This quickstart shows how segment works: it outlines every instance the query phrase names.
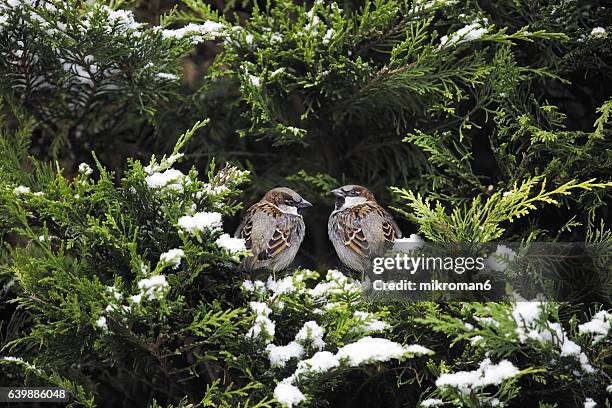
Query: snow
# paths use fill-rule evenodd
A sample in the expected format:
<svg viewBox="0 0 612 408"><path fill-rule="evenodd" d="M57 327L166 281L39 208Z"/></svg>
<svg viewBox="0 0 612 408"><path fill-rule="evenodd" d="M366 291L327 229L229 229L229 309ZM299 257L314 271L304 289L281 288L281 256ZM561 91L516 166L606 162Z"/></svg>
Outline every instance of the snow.
<svg viewBox="0 0 612 408"><path fill-rule="evenodd" d="M504 381L513 377L519 374L520 370L507 360L501 360L498 364L494 364L487 358L482 362L477 370L471 371L460 371L455 373L443 374L436 380L436 386L440 388L452 387L457 389L462 393L466 395L477 389L492 385L499 385Z"/></svg>
<svg viewBox="0 0 612 408"><path fill-rule="evenodd" d="M397 243L415 243L424 242L424 241L419 235L415 234L411 234L408 238L399 238L394 241Z"/></svg>
<svg viewBox="0 0 612 408"><path fill-rule="evenodd" d="M582 352L581 347L571 340L567 339L565 339L561 346L561 356L577 356Z"/></svg>
<svg viewBox="0 0 612 408"><path fill-rule="evenodd" d="M245 280L242 284L242 288L248 292L257 293L261 292L265 292L266 285L263 281L257 280L253 281L249 280Z"/></svg>
<svg viewBox="0 0 612 408"><path fill-rule="evenodd" d="M322 39L322 44L326 45L327 44L332 40L336 33L334 29L333 28L329 28L325 34Z"/></svg>
<svg viewBox="0 0 612 408"><path fill-rule="evenodd" d="M573 341L569 339L563 328L559 323L546 321L541 322L542 306L543 302L517 302L511 314L517 325L516 331L518 335L519 342L523 343L529 340L544 342L554 343L558 345L560 349L560 356L565 357L575 357L581 366L582 370L587 373L594 373L595 369L591 365L587 356L582 350L580 346ZM595 316L594 319L605 316L603 313ZM579 332L582 325L579 325Z"/></svg>
<svg viewBox="0 0 612 408"><path fill-rule="evenodd" d="M339 366L340 362L336 356L332 353L328 351L319 351L313 355L310 359L303 360L298 363L297 368L295 372L295 377L299 377L301 374L310 373L323 373L328 371Z"/></svg>
<svg viewBox="0 0 612 408"><path fill-rule="evenodd" d="M0 360L6 361L17 362L23 362L25 361L21 358L19 357L7 356L5 357L1 357Z"/></svg>
<svg viewBox="0 0 612 408"><path fill-rule="evenodd" d="M594 335L594 344L602 340L607 336L609 331L611 327L612 315L606 311L602 310L594 315L593 319L590 321L579 325L578 330L580 334L590 334Z"/></svg>
<svg viewBox="0 0 612 408"><path fill-rule="evenodd" d="M201 42L206 39L215 39L226 36L224 24L208 20L201 24L197 24L191 23L179 29L166 29L162 30L162 37L165 38L182 39L186 37L191 37L193 42L196 43Z"/></svg>
<svg viewBox="0 0 612 408"><path fill-rule="evenodd" d="M161 79L170 80L172 81L180 79L179 78L176 74L163 72L160 72L156 74L156 78L157 77Z"/></svg>
<svg viewBox="0 0 612 408"><path fill-rule="evenodd" d="M323 328L318 325L315 321L307 321L303 326L297 334L296 333L295 340L302 345L312 344L316 348L320 350L324 348L326 344L323 340L323 337L325 332Z"/></svg>
<svg viewBox="0 0 612 408"><path fill-rule="evenodd" d="M83 85L89 86L90 88L94 84L92 76L97 70L97 66L95 64L91 64L91 61L83 61L89 65L85 66L80 64L73 61L68 61L62 58L60 58L64 71L68 72L74 75L72 79Z"/></svg>
<svg viewBox="0 0 612 408"><path fill-rule="evenodd" d="M270 276L267 281L266 284L269 290L273 292L275 296L296 292L296 288L293 282L293 276L288 276L279 280L275 280Z"/></svg>
<svg viewBox="0 0 612 408"><path fill-rule="evenodd" d="M440 44L439 48L444 48L462 43L476 40L482 37L487 31L487 29L482 27L480 23L475 22L465 26L457 31L453 33L448 36L446 35L440 38Z"/></svg>
<svg viewBox="0 0 612 408"><path fill-rule="evenodd" d="M380 361L387 361L393 358L400 359L409 354L432 354L431 350L419 345L402 346L389 340L380 338L365 337L355 342L340 348L336 354L326 351L318 351L310 358L298 362L295 372L290 376L284 379L280 384L291 385L290 389L303 395L299 389L291 384L300 380L301 376L312 374L319 374L327 372L343 365L355 367L365 363ZM318 338L322 341L324 330L313 321L306 322L293 341L286 346L278 346L270 345L266 348L272 365L284 367L291 358L302 358L305 353L304 349L297 346L303 346L304 339Z"/></svg>
<svg viewBox="0 0 612 408"><path fill-rule="evenodd" d="M182 183L186 176L179 170L171 168L163 172L156 172L146 177L145 180L150 189L157 189L166 188L174 190L182 191Z"/></svg>
<svg viewBox="0 0 612 408"><path fill-rule="evenodd" d="M331 284L327 282L319 282L314 288L310 290L310 295L315 299L322 298L326 297L326 296L329 291L331 287Z"/></svg>
<svg viewBox="0 0 612 408"><path fill-rule="evenodd" d="M163 290L169 286L164 275L154 275L149 278L145 278L137 282L137 285L140 290L142 295L146 296L150 301L160 296L163 292Z"/></svg>
<svg viewBox="0 0 612 408"><path fill-rule="evenodd" d="M508 264L513 261L516 257L516 252L504 245L498 245L495 252L488 257L485 262L492 270L502 272L506 269Z"/></svg>
<svg viewBox="0 0 612 408"><path fill-rule="evenodd" d="M590 33L590 37L597 38L605 38L607 37L607 33L605 29L602 27L598 26L598 27L593 28Z"/></svg>
<svg viewBox="0 0 612 408"><path fill-rule="evenodd" d="M495 327L499 326L499 322L498 322L491 317L481 317L475 316L474 319L483 327L491 326L495 326Z"/></svg>
<svg viewBox="0 0 612 408"><path fill-rule="evenodd" d="M399 238L394 241L393 251L403 252L407 252L411 250L417 249L423 246L424 241L419 235L415 234L411 234L408 238Z"/></svg>
<svg viewBox="0 0 612 408"><path fill-rule="evenodd" d="M583 371L590 374L595 373L596 370L595 370L589 362L587 355L583 352L578 356L578 360L580 364Z"/></svg>
<svg viewBox="0 0 612 408"><path fill-rule="evenodd" d="M266 288L266 284L262 281L260 280L256 280L252 283L254 284L255 292L265 292Z"/></svg>
<svg viewBox="0 0 612 408"><path fill-rule="evenodd" d="M347 360L348 364L353 367L366 363L378 361L388 361L391 359L400 359L408 352L402 345L386 339L380 338L373 338L369 336L357 340L356 342L341 347L336 355L339 360Z"/></svg>
<svg viewBox="0 0 612 408"><path fill-rule="evenodd" d="M345 282L349 279L346 276L339 271L334 269L330 269L332 270L328 270L326 277L327 280L330 281Z"/></svg>
<svg viewBox="0 0 612 408"><path fill-rule="evenodd" d="M370 313L362 311L354 311L354 317L360 320L360 324L354 328L355 331L360 332L383 331L388 328L388 324L386 322L376 319L374 315Z"/></svg>
<svg viewBox="0 0 612 408"><path fill-rule="evenodd" d="M269 39L272 44L277 44L282 42L283 41L283 37L282 34L276 32L271 34L270 35Z"/></svg>
<svg viewBox="0 0 612 408"><path fill-rule="evenodd" d="M275 323L265 316L259 315L255 320L255 324L250 328L246 335L247 338L255 339L263 336L265 341L268 342L274 337L275 331Z"/></svg>
<svg viewBox="0 0 612 408"><path fill-rule="evenodd" d="M289 384L280 382L275 388L274 392L274 396L279 403L285 407L290 408L299 403L305 400L305 396L296 386Z"/></svg>
<svg viewBox="0 0 612 408"><path fill-rule="evenodd" d="M186 231L191 234L207 229L213 231L221 228L222 224L222 217L220 213L212 212L200 212L193 215L187 215L179 218L178 223L179 226Z"/></svg>
<svg viewBox="0 0 612 408"><path fill-rule="evenodd" d="M254 311L256 315L260 316L268 316L271 312L271 310L266 303L262 302L258 302L252 301L249 303L249 307Z"/></svg>
<svg viewBox="0 0 612 408"><path fill-rule="evenodd" d="M245 241L244 239L237 238L233 238L228 234L222 234L215 242L219 247L223 248L232 254L246 250Z"/></svg>
<svg viewBox="0 0 612 408"><path fill-rule="evenodd" d="M591 398L586 398L584 402L584 408L593 408L597 406L597 403Z"/></svg>
<svg viewBox="0 0 612 408"><path fill-rule="evenodd" d="M160 167L161 168L160 164L154 162L144 167L143 169L147 174L152 175L159 171Z"/></svg>
<svg viewBox="0 0 612 408"><path fill-rule="evenodd" d="M282 67L275 70L270 73L270 78L273 78L280 74L285 72L287 70L283 67Z"/></svg>
<svg viewBox="0 0 612 408"><path fill-rule="evenodd" d="M429 399L423 400L419 405L422 407L428 408L429 407L435 407L439 406L443 404L443 401L439 399L431 398Z"/></svg>
<svg viewBox="0 0 612 408"><path fill-rule="evenodd" d="M483 336L479 335L477 335L470 338L470 343L473 345L475 345L479 342L484 339Z"/></svg>
<svg viewBox="0 0 612 408"><path fill-rule="evenodd" d="M258 87L261 85L261 81L260 78L254 75L249 75L248 80L249 78L249 81L253 86Z"/></svg>
<svg viewBox="0 0 612 408"><path fill-rule="evenodd" d="M131 30L136 30L140 28L142 24L135 21L133 13L131 10L121 10L123 9L114 10L107 6L102 5L102 9L108 14L108 20L111 25L114 25L124 31Z"/></svg>
<svg viewBox="0 0 612 408"><path fill-rule="evenodd" d="M181 260L184 256L184 250L175 248L161 254L160 257L160 262L166 264L171 265L173 269L177 269L181 262Z"/></svg>
<svg viewBox="0 0 612 408"><path fill-rule="evenodd" d="M310 295L316 299L324 299L334 295L345 294L347 295L361 293L362 289L358 281L349 281L347 277L337 270L328 270L326 277L326 282L320 282L312 289L310 289Z"/></svg>
<svg viewBox="0 0 612 408"><path fill-rule="evenodd" d="M249 303L249 307L254 311L257 317L256 317L254 325L250 328L246 335L247 338L256 339L254 338L263 337L266 342L269 343L273 337L275 332L275 323L268 317L271 312L271 310L266 303L253 301Z"/></svg>
<svg viewBox="0 0 612 408"><path fill-rule="evenodd" d="M108 329L106 317L102 316L101 316L95 323L97 327L104 329Z"/></svg>
<svg viewBox="0 0 612 408"><path fill-rule="evenodd" d="M31 192L30 188L25 186L20 185L13 190L14 194L18 195L27 194Z"/></svg>
<svg viewBox="0 0 612 408"><path fill-rule="evenodd" d="M286 363L292 358L301 359L305 354L304 347L300 344L294 341L293 341L285 346L277 346L270 343L266 348L266 353L267 351L270 364L274 367L285 367Z"/></svg>
<svg viewBox="0 0 612 408"><path fill-rule="evenodd" d="M407 353L418 354L426 355L427 354L433 354L435 353L431 350L423 346L415 344L412 345L404 346L404 348Z"/></svg>
<svg viewBox="0 0 612 408"><path fill-rule="evenodd" d="M78 172L86 176L88 176L92 174L93 173L93 169L86 163L80 163L78 167Z"/></svg>
<svg viewBox="0 0 612 408"><path fill-rule="evenodd" d="M526 326L528 326L533 322L539 318L542 312L540 302L517 302L511 314L517 325L523 324Z"/></svg>
<svg viewBox="0 0 612 408"><path fill-rule="evenodd" d="M202 191L198 193L201 199L202 193L206 193L209 196L216 196L231 190L227 186L223 185L213 186L207 183L202 186Z"/></svg>
<svg viewBox="0 0 612 408"><path fill-rule="evenodd" d="M122 295L117 289L115 286L107 286L106 291L111 294L117 301L121 301L123 296Z"/></svg>
<svg viewBox="0 0 612 408"><path fill-rule="evenodd" d="M304 29L306 31L311 31L313 35L317 35L319 32L319 27L322 23L319 17L315 15L314 15L309 22L305 24ZM310 14L315 10L313 9L308 13L310 18L311 16Z"/></svg>

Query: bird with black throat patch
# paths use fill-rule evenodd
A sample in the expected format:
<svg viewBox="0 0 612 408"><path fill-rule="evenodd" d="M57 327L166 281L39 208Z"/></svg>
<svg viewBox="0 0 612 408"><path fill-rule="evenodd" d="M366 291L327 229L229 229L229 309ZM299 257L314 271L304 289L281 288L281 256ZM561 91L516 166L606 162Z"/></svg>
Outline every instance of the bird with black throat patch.
<svg viewBox="0 0 612 408"><path fill-rule="evenodd" d="M294 259L305 235L305 224L300 211L305 208L313 206L296 192L286 187L279 187L268 191L260 201L250 207L236 232L234 237L244 239L246 247L254 254L244 259L242 263L242 269L249 273L258 269L270 270L275 278L276 273L288 267Z"/></svg>
<svg viewBox="0 0 612 408"><path fill-rule="evenodd" d="M370 272L373 258L382 256L392 248L395 240L402 237L402 233L390 214L378 204L373 194L367 188L357 185L348 185L330 191L336 198L335 207L329 218L328 225L328 235L341 262L349 268L362 273L362 278L365 273Z"/></svg>

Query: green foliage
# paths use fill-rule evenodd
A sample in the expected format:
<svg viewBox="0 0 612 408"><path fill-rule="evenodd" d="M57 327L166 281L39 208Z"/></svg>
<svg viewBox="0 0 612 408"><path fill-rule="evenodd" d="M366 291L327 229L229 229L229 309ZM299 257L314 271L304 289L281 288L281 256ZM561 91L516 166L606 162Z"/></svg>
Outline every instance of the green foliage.
<svg viewBox="0 0 612 408"><path fill-rule="evenodd" d="M463 303L459 305L431 305L426 317L415 319L418 323L444 334L453 348L460 348L462 352L457 361L470 362L489 358L494 361L507 360L515 362L530 361L531 368L521 371L520 376L504 382L494 393L491 387L467 390L451 386L440 386L429 397L441 398L452 406L482 407L496 405L495 401L504 404L521 397L520 388L537 397L539 404L562 401L555 394L561 390L574 389L569 397L574 405L581 405L585 400L599 394L602 401L606 399L603 385L607 384L606 374L609 370L605 343L591 340L574 316L568 319L567 314L572 312L570 305L540 302L517 302L516 304L490 303ZM449 372L447 364L440 364L435 370L441 373ZM470 382L467 372L463 377L463 381Z"/></svg>
<svg viewBox="0 0 612 408"><path fill-rule="evenodd" d="M4 6L0 12L3 18L0 33L0 52L3 56L0 63L0 96L4 99L18 99L41 128L36 146L51 146L47 154L57 158L66 146L86 152L93 148L101 149L114 141L106 135L112 134L116 137L141 126L158 123L166 116L169 101L181 101L179 77L179 57L188 51L189 43L178 47L162 40L161 34L135 22L132 15L125 11L117 11L105 6L74 1L58 2L43 0L36 5L26 2L16 7Z"/></svg>
<svg viewBox="0 0 612 408"><path fill-rule="evenodd" d="M533 178L524 182L505 192L495 192L489 197L483 200L481 196L476 197L466 204L454 207L449 214L440 202L436 202L433 206L429 199L405 189L392 189L400 198L407 201L407 205L410 211L398 210L419 225L419 230L430 240L434 242L488 242L502 238L505 231L505 225L525 216L537 208L536 205L540 203L559 205L559 201L553 197L570 195L572 190L585 190L589 191L596 188L612 187L612 182L598 183L593 180L578 182L572 180L550 191L546 191L546 179ZM539 186L539 191L533 192Z"/></svg>
<svg viewBox="0 0 612 408"><path fill-rule="evenodd" d="M227 280L239 278L234 268L242 253L230 254L214 243L220 228L204 229L196 234L183 233L178 224L179 217L211 209L231 215L237 207L221 204L236 193L235 186L244 180L244 173L232 168L224 168L212 178L225 183L223 191L197 179L197 170L183 175L161 184L154 184L155 177L166 174L172 162L164 157L158 164L154 159L146 169L137 161L131 162L129 169L115 188L113 174L98 164L99 177L95 180L90 176L92 169L85 165L73 180L68 180L60 172L42 191L17 193L13 183L3 187L0 200L9 223L4 225L28 243L12 248L10 264L5 269L19 284L17 303L35 318L27 335L3 345L3 351L33 356L32 364L44 370L48 367L83 384L89 393L107 393L114 389L126 398L138 388L146 385L148 395L169 400L179 399L189 393L189 383L198 369L204 367L216 379L216 362L223 351L218 347L242 341L235 334L244 324L244 309L227 309L237 295ZM159 256L175 247L183 247L184 257L178 265ZM94 372L106 372L111 380L97 385L91 381ZM73 387L66 387L78 401L82 392ZM185 136L185 140L202 124L197 124ZM42 377L61 386L67 385L56 380ZM163 273L174 270L166 279Z"/></svg>

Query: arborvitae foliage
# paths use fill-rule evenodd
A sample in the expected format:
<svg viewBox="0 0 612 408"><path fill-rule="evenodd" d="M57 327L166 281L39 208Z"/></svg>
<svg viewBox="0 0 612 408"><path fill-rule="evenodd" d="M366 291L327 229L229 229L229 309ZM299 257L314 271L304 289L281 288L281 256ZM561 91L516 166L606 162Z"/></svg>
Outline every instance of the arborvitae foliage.
<svg viewBox="0 0 612 408"><path fill-rule="evenodd" d="M68 390L75 405L177 407L369 406L576 407L609 406L611 379L610 248L612 241L609 219L611 151L612 10L601 1L433 1L257 2L162 2L11 0L0 4L0 226L0 385L56 385ZM332 209L329 190L348 183L364 184L396 215L406 237L413 232L432 242L575 241L599 245L598 296L606 305L539 302L455 303L375 303L362 295L360 282L334 269L340 265L327 240L327 218ZM317 206L306 215L307 235L294 266L276 279L248 277L237 268L246 251L243 242L229 237L242 209L277 184L292 187Z"/></svg>

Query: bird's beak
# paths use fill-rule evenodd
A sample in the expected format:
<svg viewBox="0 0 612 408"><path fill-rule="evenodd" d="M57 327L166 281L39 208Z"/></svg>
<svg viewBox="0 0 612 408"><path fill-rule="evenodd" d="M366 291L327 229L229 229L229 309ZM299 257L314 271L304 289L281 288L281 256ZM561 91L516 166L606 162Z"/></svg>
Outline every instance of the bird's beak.
<svg viewBox="0 0 612 408"><path fill-rule="evenodd" d="M341 189L335 189L330 192L334 195L334 196L339 198L344 197L345 197L345 194L343 193Z"/></svg>
<svg viewBox="0 0 612 408"><path fill-rule="evenodd" d="M304 199L302 199L302 201L297 204L297 207L300 208L306 208L314 206L311 203Z"/></svg>

